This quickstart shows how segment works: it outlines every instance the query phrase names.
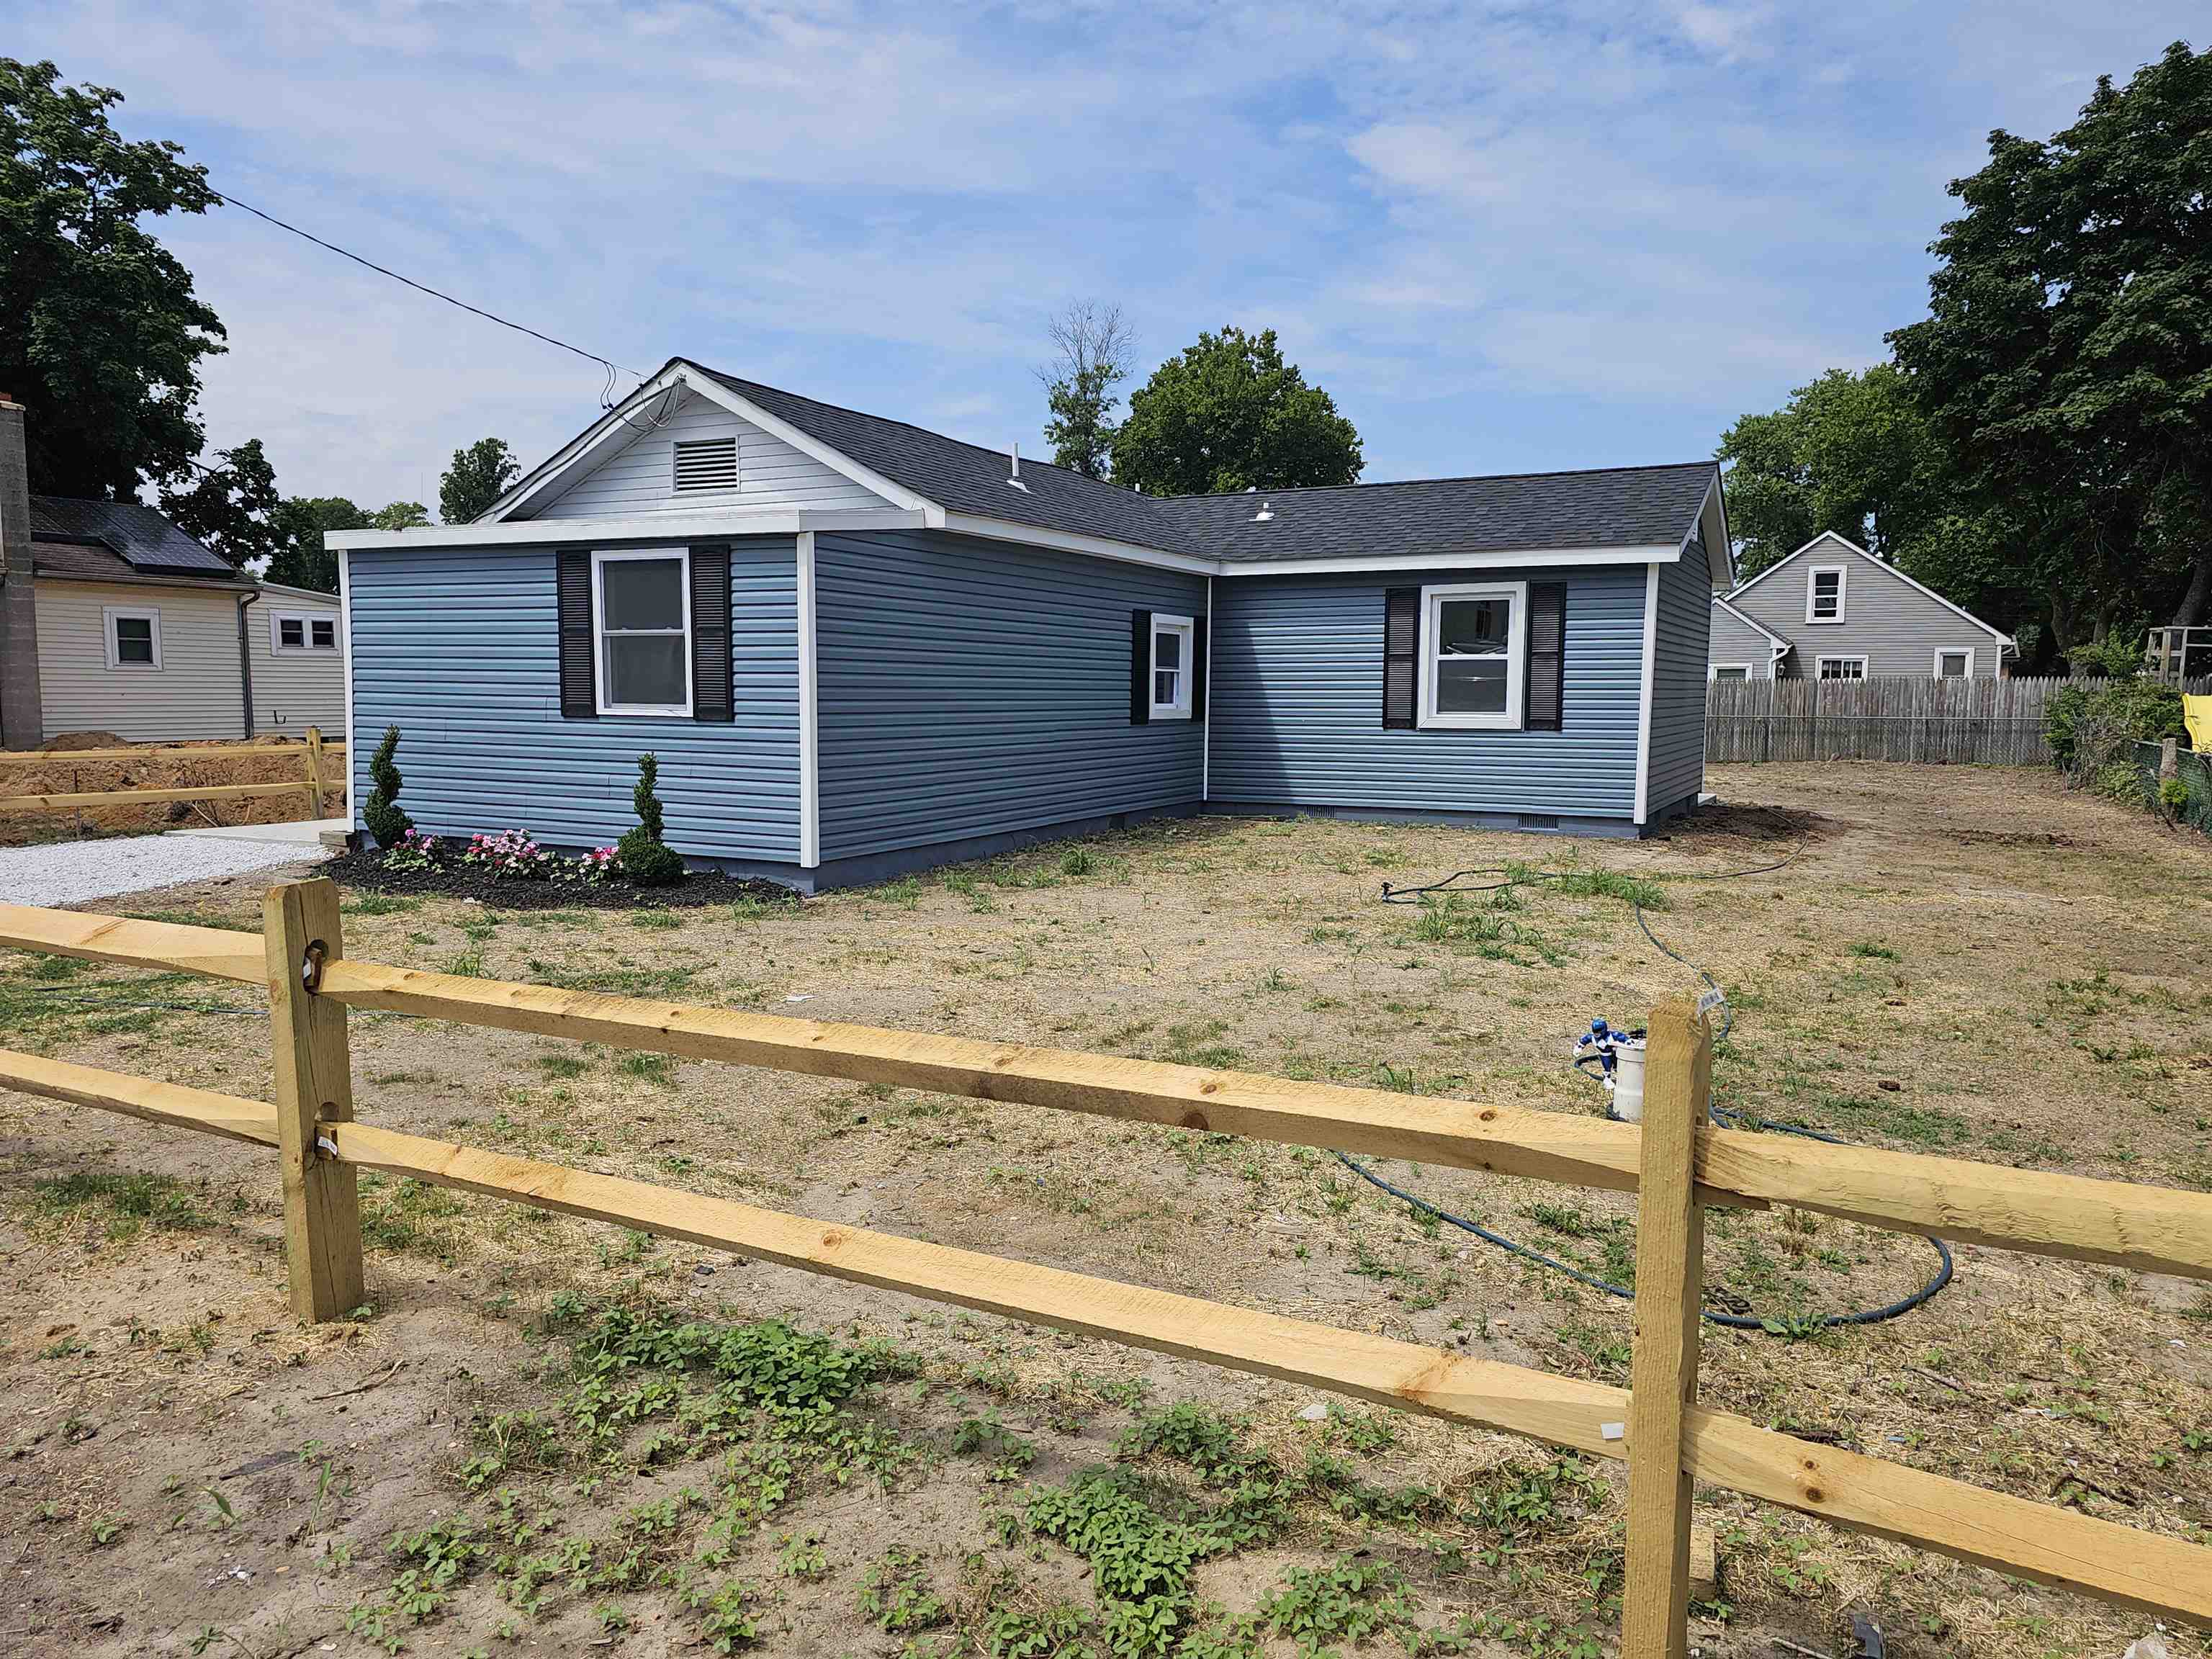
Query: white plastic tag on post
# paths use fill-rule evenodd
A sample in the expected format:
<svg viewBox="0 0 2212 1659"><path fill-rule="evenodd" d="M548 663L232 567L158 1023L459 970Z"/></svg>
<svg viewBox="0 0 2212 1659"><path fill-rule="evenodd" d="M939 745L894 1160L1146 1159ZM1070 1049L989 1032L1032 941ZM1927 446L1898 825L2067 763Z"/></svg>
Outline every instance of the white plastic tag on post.
<svg viewBox="0 0 2212 1659"><path fill-rule="evenodd" d="M1716 1008L1725 1005L1727 1000L1724 993L1717 987L1702 994L1696 1003L1697 1016L1703 1017Z"/></svg>

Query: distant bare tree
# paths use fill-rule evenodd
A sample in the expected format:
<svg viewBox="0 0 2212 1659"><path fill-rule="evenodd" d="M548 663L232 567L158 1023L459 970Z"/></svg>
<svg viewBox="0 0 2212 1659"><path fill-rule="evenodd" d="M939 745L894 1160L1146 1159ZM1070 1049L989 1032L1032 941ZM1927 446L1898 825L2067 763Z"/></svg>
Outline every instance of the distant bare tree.
<svg viewBox="0 0 2212 1659"><path fill-rule="evenodd" d="M1085 301L1073 302L1054 317L1048 329L1057 354L1053 362L1036 371L1047 392L1051 415L1044 432L1054 446L1054 461L1094 478L1104 478L1115 427L1109 416L1117 398L1113 388L1130 373L1133 337L1119 305Z"/></svg>

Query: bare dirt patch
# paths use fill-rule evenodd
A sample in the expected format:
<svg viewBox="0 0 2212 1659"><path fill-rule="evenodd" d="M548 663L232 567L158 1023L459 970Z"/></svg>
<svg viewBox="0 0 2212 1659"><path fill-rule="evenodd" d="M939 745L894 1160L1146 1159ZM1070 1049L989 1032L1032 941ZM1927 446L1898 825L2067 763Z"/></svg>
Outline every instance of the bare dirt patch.
<svg viewBox="0 0 2212 1659"><path fill-rule="evenodd" d="M1297 1620L1328 1606L1386 1640L1564 1658L1615 1625L1622 1487L1614 1472L1507 1439L1361 1413L1304 1418L1310 1394L393 1182L366 1188L371 1301L351 1325L305 1332L284 1316L274 1170L264 1154L10 1097L0 1102L1 1533L15 1551L0 1628L26 1654L498 1650L502 1626L538 1650L933 1653L1293 1653ZM1712 781L1729 807L1628 847L1409 826L1202 820L1054 848L778 909L501 912L438 898L357 893L347 901L349 952L410 965L1584 1111L1598 1102L1563 1068L1572 1034L1593 1012L1634 1019L1689 977L1646 944L1613 878L1430 910L1378 903L1379 888L1506 862L1656 882L1655 931L1729 988L1738 1019L1716 1074L1721 1103L1916 1150L2172 1184L2212 1186L2212 848L2027 770L1863 766L1741 768ZM1412 1214L1323 1158L1294 1149L367 1015L351 1022L360 1110L393 1126L1585 1376L1626 1378L1628 1310ZM2212 1520L2212 1301L2203 1286L1964 1247L1954 1288L1903 1322L1800 1339L1709 1332L1703 1395L1759 1420L2143 1528L2203 1538ZM2143 1621L1708 1491L1699 1506L1723 1530L1723 1600L1696 1626L1707 1650L1765 1653L1777 1634L1826 1652L1861 1608L1917 1654L2118 1653ZM238 988L25 958L0 963L8 1043L266 1097L266 1017ZM1708 1279L1789 1319L1899 1296L1925 1274L1926 1245L1796 1212L1714 1218ZM1633 1206L1607 1195L1389 1162L1389 1178L1601 1273L1632 1259ZM1169 1560L1170 1642L1132 1647L1111 1534ZM168 915L254 925L259 890L247 880L156 901ZM799 1424L746 1389L779 1376L824 1405ZM1739 881L1668 881L1770 861L1804 844L1786 870Z"/></svg>

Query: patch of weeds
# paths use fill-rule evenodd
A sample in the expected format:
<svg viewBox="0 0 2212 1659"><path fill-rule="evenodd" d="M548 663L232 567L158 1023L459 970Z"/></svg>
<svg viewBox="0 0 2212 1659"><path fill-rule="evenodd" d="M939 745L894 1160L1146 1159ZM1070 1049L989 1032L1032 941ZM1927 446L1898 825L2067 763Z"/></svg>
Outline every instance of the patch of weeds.
<svg viewBox="0 0 2212 1659"><path fill-rule="evenodd" d="M1883 1093L1870 1097L1826 1095L1819 1101L1818 1121L1847 1133L1877 1133L1915 1146L1940 1147L1957 1145L1969 1139L1969 1127L1964 1117L1940 1108L1911 1105L1898 1096Z"/></svg>
<svg viewBox="0 0 2212 1659"><path fill-rule="evenodd" d="M1480 1477L1466 1504L1470 1516L1490 1531L1512 1540L1568 1528L1602 1496L1602 1480L1579 1455L1565 1455L1538 1465L1517 1461L1504 1464Z"/></svg>
<svg viewBox="0 0 2212 1659"><path fill-rule="evenodd" d="M1245 1056L1241 1049L1214 1042L1230 1030L1227 1022L1217 1018L1170 1026L1160 1056L1170 1062L1213 1070L1234 1069L1242 1064Z"/></svg>
<svg viewBox="0 0 2212 1659"><path fill-rule="evenodd" d="M541 1054L534 1056L534 1062L550 1079L556 1080L570 1080L580 1076L589 1069L589 1061L580 1055L563 1050Z"/></svg>
<svg viewBox="0 0 2212 1659"><path fill-rule="evenodd" d="M779 1572L787 1577L807 1580L821 1577L828 1571L828 1560L821 1545L821 1533L811 1528L782 1535L779 1541L777 1559Z"/></svg>
<svg viewBox="0 0 2212 1659"><path fill-rule="evenodd" d="M485 977L486 957L483 944L478 942L471 945L447 959L439 970L451 975L466 977Z"/></svg>
<svg viewBox="0 0 2212 1659"><path fill-rule="evenodd" d="M678 929L683 924L683 919L676 911L660 908L642 908L633 912L630 918L633 927L653 931L666 931Z"/></svg>
<svg viewBox="0 0 2212 1659"><path fill-rule="evenodd" d="M1326 1411L1328 1438L1364 1455L1387 1451L1398 1442L1399 1430L1387 1413L1363 1411L1331 1402Z"/></svg>
<svg viewBox="0 0 2212 1659"><path fill-rule="evenodd" d="M1850 953L1856 957L1889 961L1900 961L1902 957L1899 951L1878 941L1871 939L1863 939L1854 942L1850 947Z"/></svg>
<svg viewBox="0 0 2212 1659"><path fill-rule="evenodd" d="M927 1568L917 1556L896 1547L884 1553L869 1569L858 1597L859 1610L887 1632L927 1630L947 1621L950 1611L932 1589Z"/></svg>
<svg viewBox="0 0 2212 1659"><path fill-rule="evenodd" d="M914 910L918 907L922 890L920 882L914 876L907 876L878 887L874 896L902 909Z"/></svg>
<svg viewBox="0 0 2212 1659"><path fill-rule="evenodd" d="M91 1170L36 1182L33 1189L37 1204L52 1212L73 1215L91 1208L106 1212L106 1237L117 1242L134 1237L143 1225L160 1230L196 1230L213 1225L213 1218L199 1207L189 1188L170 1177L152 1173Z"/></svg>
<svg viewBox="0 0 2212 1659"><path fill-rule="evenodd" d="M414 1254L451 1266L456 1257L458 1220L465 1209L461 1200L442 1188L371 1171L363 1173L360 1183L361 1233L364 1244L374 1250Z"/></svg>
<svg viewBox="0 0 2212 1659"><path fill-rule="evenodd" d="M990 1462L986 1478L994 1482L1018 1481L1038 1455L1036 1445L1003 1425L994 1407L978 1417L965 1417L955 1426L951 1448L956 1455L983 1455Z"/></svg>
<svg viewBox="0 0 2212 1659"><path fill-rule="evenodd" d="M214 911L197 908L169 908L147 911L126 910L120 913L130 919L180 926L246 933L259 932L259 923L234 920Z"/></svg>
<svg viewBox="0 0 2212 1659"><path fill-rule="evenodd" d="M1370 1635L1403 1628L1411 1622L1413 1604L1401 1571L1389 1564L1346 1555L1325 1568L1290 1570L1280 1589L1261 1603L1260 1616L1273 1633L1293 1640L1309 1659L1332 1643L1354 1643Z"/></svg>
<svg viewBox="0 0 2212 1659"><path fill-rule="evenodd" d="M658 1087L673 1089L676 1085L673 1058L666 1054L640 1052L627 1052L619 1056L615 1062L615 1069L623 1075L636 1079Z"/></svg>
<svg viewBox="0 0 2212 1659"><path fill-rule="evenodd" d="M1095 1650L1084 1640L1095 1621L1081 1609L1063 1601L1035 1613L1009 1607L998 1608L987 1618L980 1631L986 1659L1095 1659ZM1187 1641L1177 1651L1184 1656L1193 1652Z"/></svg>
<svg viewBox="0 0 2212 1659"><path fill-rule="evenodd" d="M1059 868L1061 874L1071 878L1079 878L1091 875L1097 869L1096 861L1089 850L1079 846L1068 848L1063 852L1059 860Z"/></svg>

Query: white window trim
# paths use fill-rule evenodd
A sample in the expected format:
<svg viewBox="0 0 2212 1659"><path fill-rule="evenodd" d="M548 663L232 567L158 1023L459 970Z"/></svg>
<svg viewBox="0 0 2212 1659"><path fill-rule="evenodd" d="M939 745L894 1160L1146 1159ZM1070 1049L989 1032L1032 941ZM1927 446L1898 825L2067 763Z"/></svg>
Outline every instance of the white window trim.
<svg viewBox="0 0 2212 1659"><path fill-rule="evenodd" d="M1966 659L1964 678L1972 679L1975 674L1975 647L1941 647L1934 652L1932 660L1932 676L1940 679L1945 678L1942 672L1943 659L1948 655L1963 655Z"/></svg>
<svg viewBox="0 0 2212 1659"><path fill-rule="evenodd" d="M269 616L270 646L272 654L308 654L338 652L339 645L337 620L335 615L313 611L271 611ZM282 640L281 621L295 620L301 623L302 643L297 646L286 646ZM313 623L318 621L329 624L333 631L331 645L319 647L313 644Z"/></svg>
<svg viewBox="0 0 2212 1659"><path fill-rule="evenodd" d="M157 672L162 668L161 614L158 608L147 606L106 606L103 608L103 632L106 666L112 672ZM150 663L124 663L119 658L115 623L120 619L145 619L150 623L152 659Z"/></svg>
<svg viewBox="0 0 2212 1659"><path fill-rule="evenodd" d="M1737 671L1744 679L1748 680L1753 678L1753 665L1749 663L1715 663L1709 665L1709 682L1717 681L1723 670Z"/></svg>
<svg viewBox="0 0 2212 1659"><path fill-rule="evenodd" d="M1481 730L1522 730L1524 725L1524 667L1528 583L1522 582L1425 586L1422 590L1417 722L1422 729ZM1453 712L1439 714L1436 708L1437 619L1442 605L1447 601L1505 598L1511 605L1509 634L1504 653L1507 665L1505 708L1499 713Z"/></svg>
<svg viewBox="0 0 2212 1659"><path fill-rule="evenodd" d="M1869 659L1865 654L1850 653L1817 656L1815 661L1815 680L1821 680L1828 678L1822 671L1827 664L1856 662L1861 668L1856 681L1840 679L1834 683L1860 683L1866 679Z"/></svg>
<svg viewBox="0 0 2212 1659"><path fill-rule="evenodd" d="M1808 567L1806 603L1806 623L1815 625L1838 625L1845 620L1849 569L1846 566L1832 564ZM1818 577L1829 574L1837 575L1837 609L1834 617L1824 617L1815 614Z"/></svg>
<svg viewBox="0 0 2212 1659"><path fill-rule="evenodd" d="M1147 693L1150 720L1189 720L1192 716L1191 700L1194 671L1194 619L1190 617L1155 611L1152 616L1149 631ZM1158 644L1163 634L1176 635L1182 640L1182 665L1177 680L1177 698L1169 704L1158 702L1153 691L1160 668Z"/></svg>
<svg viewBox="0 0 2212 1659"><path fill-rule="evenodd" d="M592 551L592 612L596 711L602 716L663 718L690 718L693 714L692 691L694 678L691 633L690 589L688 546ZM607 691L605 641L611 635L606 628L602 573L606 564L647 561L678 561L683 609L684 673L684 698L681 705L633 705L611 703ZM672 630L659 629L645 630L614 630L615 637L666 637Z"/></svg>

